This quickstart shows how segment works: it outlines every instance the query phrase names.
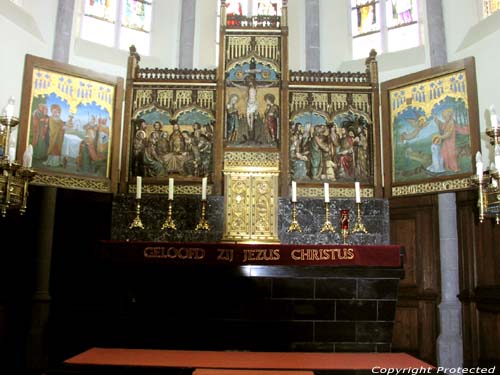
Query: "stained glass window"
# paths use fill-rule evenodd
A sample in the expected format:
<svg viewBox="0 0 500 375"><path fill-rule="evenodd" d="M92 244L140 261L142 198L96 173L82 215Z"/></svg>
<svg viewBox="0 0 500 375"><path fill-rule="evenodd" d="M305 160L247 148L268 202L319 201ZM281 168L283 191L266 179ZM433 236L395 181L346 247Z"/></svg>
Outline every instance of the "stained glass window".
<svg viewBox="0 0 500 375"><path fill-rule="evenodd" d="M226 0L225 5L226 3L226 14L229 15L247 15L248 13L248 1L246 0ZM219 6L218 9L220 8Z"/></svg>
<svg viewBox="0 0 500 375"><path fill-rule="evenodd" d="M281 15L282 0L225 0L226 8L226 15L242 15L246 16L267 15L273 16L277 15Z"/></svg>
<svg viewBox="0 0 500 375"><path fill-rule="evenodd" d="M93 17L97 19L109 22L116 22L116 10L117 2L112 0L85 0L85 5L84 12L85 16L89 17Z"/></svg>
<svg viewBox="0 0 500 375"><path fill-rule="evenodd" d="M498 10L500 10L500 0L483 0L483 15L485 18L489 16Z"/></svg>
<svg viewBox="0 0 500 375"><path fill-rule="evenodd" d="M151 16L151 1L141 0L126 0L123 8L122 15L122 26L128 28L146 32L150 32Z"/></svg>
<svg viewBox="0 0 500 375"><path fill-rule="evenodd" d="M253 0L253 4L252 15L267 15L272 16L281 15L282 0Z"/></svg>
<svg viewBox="0 0 500 375"><path fill-rule="evenodd" d="M276 15L281 16L282 0L225 0L226 11L226 15L238 15L250 17L262 14L263 15ZM219 45L220 15L220 0L218 0L217 12L216 31L216 65L218 62Z"/></svg>
<svg viewBox="0 0 500 375"><path fill-rule="evenodd" d="M380 30L380 17L376 17L379 12L379 2L372 0L352 0L352 12L351 10L353 36L361 35L372 32L376 32Z"/></svg>
<svg viewBox="0 0 500 375"><path fill-rule="evenodd" d="M353 58L362 58L368 56L370 50L373 48L379 53L396 51L414 47L421 45L418 18L417 0L351 0L351 16L353 43Z"/></svg>
<svg viewBox="0 0 500 375"><path fill-rule="evenodd" d="M387 25L390 29L390 27L401 26L410 24L414 22L418 19L418 15L416 13L416 8L413 3L415 1L409 0L392 0L386 2Z"/></svg>
<svg viewBox="0 0 500 375"><path fill-rule="evenodd" d="M83 0L83 16L80 34L81 38L97 43L117 48L126 49L133 43L141 54L149 54L149 44L151 25L152 0Z"/></svg>

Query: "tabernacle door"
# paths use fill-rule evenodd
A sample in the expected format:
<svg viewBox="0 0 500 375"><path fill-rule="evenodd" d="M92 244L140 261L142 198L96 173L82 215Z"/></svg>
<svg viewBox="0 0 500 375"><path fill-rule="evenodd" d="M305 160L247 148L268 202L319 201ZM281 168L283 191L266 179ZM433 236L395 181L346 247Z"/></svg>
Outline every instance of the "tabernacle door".
<svg viewBox="0 0 500 375"><path fill-rule="evenodd" d="M225 204L223 241L254 243L274 243L279 242L278 233L278 191L279 153L227 152L225 156L224 167Z"/></svg>

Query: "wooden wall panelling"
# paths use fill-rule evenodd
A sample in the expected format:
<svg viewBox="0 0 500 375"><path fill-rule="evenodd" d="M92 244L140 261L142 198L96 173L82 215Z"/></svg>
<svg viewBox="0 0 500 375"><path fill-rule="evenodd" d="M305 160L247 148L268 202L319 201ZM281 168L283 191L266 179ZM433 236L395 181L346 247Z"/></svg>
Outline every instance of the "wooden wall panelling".
<svg viewBox="0 0 500 375"><path fill-rule="evenodd" d="M462 303L462 332L464 360L464 365L471 366L476 362L479 356L478 317L478 312L473 298L475 285L477 284L475 267L476 261L475 257L476 253L475 238L477 216L476 203L472 194L457 194L457 224L458 230L459 252L460 288L460 293L459 298Z"/></svg>
<svg viewBox="0 0 500 375"><path fill-rule="evenodd" d="M459 243L460 277L460 293L459 297L462 303L464 366L472 366L493 364L500 365L500 347L498 343L500 336L500 245L500 226L489 220L479 223L477 217L477 192L473 191L457 193L457 219Z"/></svg>
<svg viewBox="0 0 500 375"><path fill-rule="evenodd" d="M440 298L439 255L439 226L436 196L419 196L415 197L395 198L390 200L391 243L404 245L405 249L405 277L400 283L399 301L397 306L395 327L393 339L393 350L411 353L430 363L436 363L436 341L438 333L437 306Z"/></svg>

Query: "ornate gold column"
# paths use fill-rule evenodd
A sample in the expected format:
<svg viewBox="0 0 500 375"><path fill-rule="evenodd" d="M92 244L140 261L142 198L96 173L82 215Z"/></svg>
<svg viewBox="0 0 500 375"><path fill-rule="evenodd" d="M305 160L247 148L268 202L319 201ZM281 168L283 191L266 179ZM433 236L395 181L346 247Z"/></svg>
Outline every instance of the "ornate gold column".
<svg viewBox="0 0 500 375"><path fill-rule="evenodd" d="M225 199L224 206L224 230L223 241L245 243L279 243L278 232L278 195L279 153L249 152L226 152L224 156L224 195Z"/></svg>

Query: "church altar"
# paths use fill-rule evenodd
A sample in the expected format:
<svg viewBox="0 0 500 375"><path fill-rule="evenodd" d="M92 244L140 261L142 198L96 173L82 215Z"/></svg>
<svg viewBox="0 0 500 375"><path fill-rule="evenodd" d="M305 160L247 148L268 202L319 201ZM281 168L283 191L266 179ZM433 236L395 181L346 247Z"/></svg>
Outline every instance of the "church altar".
<svg viewBox="0 0 500 375"><path fill-rule="evenodd" d="M280 16L226 15L226 4L222 0L219 65L217 70L142 68L136 48L131 47L127 67L124 123L129 125L124 134L119 194L113 200L111 241L102 242L97 254L95 274L102 286L98 300L102 301L99 327L94 327L101 341L93 346L201 350L351 352L390 352L399 281L403 275L401 247L389 245L388 201L383 200L379 159L378 72L375 51L370 52L362 72L297 72L289 70L287 5L284 1ZM351 231L362 220L364 231Z"/></svg>
<svg viewBox="0 0 500 375"><path fill-rule="evenodd" d="M390 352L399 282L403 275L403 248L389 244L387 200L371 199L363 203L363 218L369 233L350 234L345 245L340 236L338 209L351 208L351 216L355 212L353 199L332 199L332 222L337 229L335 233L319 233L324 217L324 202L318 199L302 199L298 209L298 217L304 232L286 232L290 221L290 202L280 198L278 206L279 243L259 244L227 242L222 241L223 227L223 197L208 197L207 218L211 226L211 231L194 231L200 210L200 203L196 196L176 195L172 214L177 224L177 230L161 230L166 213L167 201L166 196L149 194L143 198L143 215L144 229L128 228L133 215L133 199L129 196L116 196L113 205L113 232L111 241L101 241L96 253L97 268L94 273L102 287L98 301L116 301L116 305L104 303L100 326L96 328L101 339L94 346L188 350L226 350L304 352Z"/></svg>

